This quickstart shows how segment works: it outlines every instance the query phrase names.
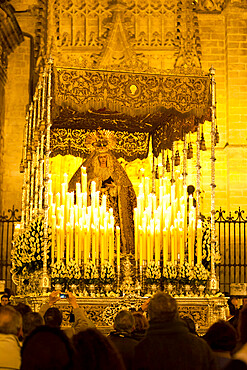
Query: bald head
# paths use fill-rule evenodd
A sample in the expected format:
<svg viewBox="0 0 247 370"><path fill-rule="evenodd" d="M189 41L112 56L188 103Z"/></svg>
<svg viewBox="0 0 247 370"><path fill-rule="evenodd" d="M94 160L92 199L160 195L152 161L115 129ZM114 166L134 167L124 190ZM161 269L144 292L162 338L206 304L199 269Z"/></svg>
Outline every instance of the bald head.
<svg viewBox="0 0 247 370"><path fill-rule="evenodd" d="M20 313L16 311L13 307L9 306L4 306L0 307L0 333L5 334L12 334L18 336L19 336L21 328L22 328L22 318Z"/></svg>

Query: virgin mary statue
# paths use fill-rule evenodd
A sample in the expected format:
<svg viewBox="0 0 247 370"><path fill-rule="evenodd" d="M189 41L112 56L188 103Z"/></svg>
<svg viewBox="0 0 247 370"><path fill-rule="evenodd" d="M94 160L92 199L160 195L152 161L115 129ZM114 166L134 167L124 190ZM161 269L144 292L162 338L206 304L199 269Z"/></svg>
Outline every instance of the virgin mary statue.
<svg viewBox="0 0 247 370"><path fill-rule="evenodd" d="M121 234L121 248L123 253L134 253L134 225L133 212L136 205L136 195L132 184L127 174L124 169L110 150L99 150L95 149L82 164L74 174L69 183L69 191L75 191L76 187L76 183L81 182L81 167L86 167L88 190L88 194L90 194L91 182L96 181L96 191L100 191L100 194L107 194L107 207L110 208L112 207L116 225L120 226Z"/></svg>

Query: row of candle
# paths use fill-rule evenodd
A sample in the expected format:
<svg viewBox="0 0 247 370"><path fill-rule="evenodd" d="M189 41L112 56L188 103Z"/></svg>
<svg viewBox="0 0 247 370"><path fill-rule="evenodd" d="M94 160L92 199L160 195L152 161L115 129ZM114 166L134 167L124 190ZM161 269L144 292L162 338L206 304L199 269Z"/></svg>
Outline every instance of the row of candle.
<svg viewBox="0 0 247 370"><path fill-rule="evenodd" d="M113 210L111 207L107 212L106 203L106 195L102 195L102 199L100 203L100 194L96 190L96 186L95 182L91 182L91 206L87 205L88 198L86 169L82 167L81 180L83 192L81 192L81 183L76 183L76 204L74 204L74 192L68 192L68 177L66 173L64 176L64 181L61 185L61 194L57 193L54 198L52 191L52 181L49 179L49 221L52 226L52 241L51 254L52 264L56 260L58 261L65 258L67 264L72 257L79 265L90 260L94 263L109 261L110 263L114 262L115 254L117 257L117 265L120 266L120 228L116 226L116 241L115 239ZM55 197L55 203L52 202Z"/></svg>
<svg viewBox="0 0 247 370"><path fill-rule="evenodd" d="M200 263L202 259L202 227L201 220L197 220L192 196L189 197L189 212L187 216L187 187L183 186L182 177L177 176L175 182L172 186L168 178L159 179L159 194L150 193L150 180L142 171L141 181L139 185L139 194L137 198L137 207L134 211L135 229L135 258L141 266L154 260L159 263L161 259L161 251L163 251L163 263L170 261L174 263L184 263L187 245L188 262L193 265L195 258L194 246L197 233L197 262ZM80 264L88 260L104 262L106 259L112 263L117 255L117 265L120 266L120 230L118 226L114 234L114 223L113 210L106 211L106 195L102 195L102 200L100 205L100 194L96 190L96 182L91 182L91 205L88 206L87 178L86 169L82 167L81 177L82 191L80 182L76 184L76 204L74 204L74 192L68 192L68 175L64 173L64 181L61 185L61 193L55 194L55 203L53 203L54 197L52 190L52 180L49 181L49 220L52 227L52 261L65 258L67 263L70 258L75 258L76 262Z"/></svg>
<svg viewBox="0 0 247 370"><path fill-rule="evenodd" d="M163 249L163 261L164 265L168 261L183 264L185 259L186 246L187 250L188 262L192 265L195 260L195 251L197 255L197 263L201 263L202 259L202 223L200 219L196 220L196 210L193 206L193 199L191 194L189 197L189 211L187 215L187 187L183 185L182 176L177 176L174 184L170 183L168 178L159 178L159 194L149 193L149 178L144 178L144 171L141 175L141 180L139 186L139 194L137 198L137 207L134 211L135 229L135 259L139 262L141 266L154 260L156 263L160 263L161 257L161 252ZM194 250L195 240L197 234L197 251Z"/></svg>

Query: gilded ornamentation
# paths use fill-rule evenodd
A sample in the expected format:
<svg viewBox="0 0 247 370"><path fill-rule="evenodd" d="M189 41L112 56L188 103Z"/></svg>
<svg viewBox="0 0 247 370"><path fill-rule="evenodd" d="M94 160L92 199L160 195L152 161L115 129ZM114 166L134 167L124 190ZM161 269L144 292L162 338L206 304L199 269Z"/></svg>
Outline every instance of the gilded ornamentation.
<svg viewBox="0 0 247 370"><path fill-rule="evenodd" d="M198 325L198 327L202 329L207 330L208 326L209 314L209 310L208 305L190 305L192 304L184 306L184 305L179 306L179 312L181 317L186 316L188 316L192 318L194 322Z"/></svg>
<svg viewBox="0 0 247 370"><path fill-rule="evenodd" d="M103 330L110 331L115 317L116 313L123 309L134 309L138 310L146 300L146 298L110 298L106 297L98 298L87 298L77 297L77 302L85 311L89 319L93 321L97 328ZM227 305L225 297L219 298L214 297L208 298L196 298L185 297L181 298L177 298L178 308L181 317L186 316L191 317L198 326L198 334L204 334L210 325L220 319L225 319ZM17 304L19 301L24 302L32 307L34 311L38 312L42 303L46 301L47 297L43 296L39 297L30 296L24 297L16 297L14 299L13 304ZM66 300L66 302L59 301L56 305L63 313L63 327L70 326L69 320L70 316L71 308Z"/></svg>
<svg viewBox="0 0 247 370"><path fill-rule="evenodd" d="M85 142L87 135L87 131L82 129L81 130L77 129L74 130L70 129L64 129L54 128L51 132L51 156L55 156L59 154L64 155L70 154L76 156L84 157L88 155L89 151L85 144Z"/></svg>
<svg viewBox="0 0 247 370"><path fill-rule="evenodd" d="M113 112L118 111L134 116L152 112L156 110L160 107L167 109L172 108L179 112L184 113L200 109L205 109L209 104L209 85L210 81L207 76L169 75L139 74L104 71L82 70L77 69L57 68L55 73L56 97L57 104L66 104L72 107L76 107L78 111L84 111L90 107L96 108L106 108L107 105ZM131 86L136 86L138 90L133 94L130 89Z"/></svg>
<svg viewBox="0 0 247 370"><path fill-rule="evenodd" d="M51 157L58 155L65 155L70 154L76 156L84 158L89 154L89 149L87 145L86 146L87 138L91 132L87 130L83 129L79 129L53 128L51 132ZM113 133L116 140L116 144L113 150L113 152L117 158L121 157L128 161L138 158L142 159L147 157L148 149L148 142L149 142L147 133L123 132L118 131Z"/></svg>

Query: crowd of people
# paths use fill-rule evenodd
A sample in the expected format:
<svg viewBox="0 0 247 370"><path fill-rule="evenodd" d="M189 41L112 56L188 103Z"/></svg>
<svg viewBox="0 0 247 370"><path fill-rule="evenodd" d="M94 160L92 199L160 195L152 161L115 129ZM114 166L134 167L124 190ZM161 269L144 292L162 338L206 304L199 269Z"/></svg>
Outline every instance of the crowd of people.
<svg viewBox="0 0 247 370"><path fill-rule="evenodd" d="M72 308L73 322L70 328L63 329L62 324L62 313L55 304L60 298L60 292L55 291L50 294L48 302L42 305L39 312L33 312L30 306L23 303L14 306L10 304L8 294L4 294L1 298L0 315L0 369L43 370L150 370L172 369L195 370L215 370L219 369L232 370L247 369L247 304L244 300L242 307L238 307L238 299L232 296L229 302L230 314L227 320L220 320L211 325L204 336L200 337L196 330L196 323L189 317L180 317L178 310L176 299L163 292L158 292L138 310L121 310L116 314L112 331L107 336L98 330L93 323L87 316L83 308L79 306L74 295L68 291L67 300Z"/></svg>

